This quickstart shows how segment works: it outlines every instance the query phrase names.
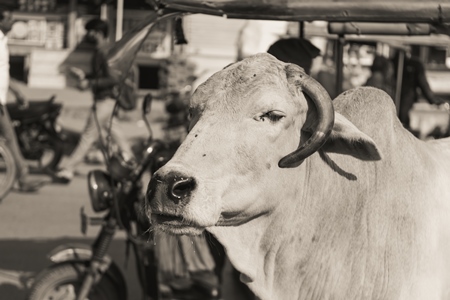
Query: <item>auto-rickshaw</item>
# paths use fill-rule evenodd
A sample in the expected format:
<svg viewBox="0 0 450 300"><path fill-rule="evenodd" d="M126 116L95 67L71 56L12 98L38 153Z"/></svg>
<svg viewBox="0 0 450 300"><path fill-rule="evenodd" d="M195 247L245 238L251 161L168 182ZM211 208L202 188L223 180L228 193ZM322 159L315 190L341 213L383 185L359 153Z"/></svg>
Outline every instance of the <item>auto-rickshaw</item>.
<svg viewBox="0 0 450 300"><path fill-rule="evenodd" d="M343 69L343 47L346 41L353 39L356 34L361 40L363 35L368 39L386 40L386 43L396 44L399 49L410 42L404 36L412 36L429 38L432 33L448 34L449 30L447 24L450 14L447 10L450 6L450 1L427 2L398 0L394 1L314 1L292 0L280 1L273 0L265 1L259 0L243 1L192 1L163 0L149 2L153 4L154 11L150 12L149 17L129 32L110 49L109 58L112 67L118 70L126 70L131 63L143 42L155 24L165 19L183 16L191 14L205 14L219 16L232 19L246 19L292 21L299 22L301 36L303 36L305 22L316 21L329 21L328 32L337 39L335 51L336 79L336 94L342 93ZM400 91L397 87L394 102L399 106ZM401 50L398 74L401 74L403 54ZM401 79L399 75L397 85L401 85Z"/></svg>
<svg viewBox="0 0 450 300"><path fill-rule="evenodd" d="M430 88L432 96L448 101L450 91L446 83L450 74L447 55L450 44L450 36L443 34L437 34L438 30L429 24L390 24L347 22L342 23L330 22L328 26L328 31L318 30L312 30L307 34L307 38L317 38L326 40L327 45L339 50L331 53L334 58L339 55L339 59L334 59L340 70L339 77L343 77L343 82L336 86L337 76L332 77L334 84L331 90L327 85L331 97L336 96L344 90L365 84L375 55L387 57L392 64L396 63L394 73L399 75L392 78L393 89L391 94L398 111L400 111L403 81L404 61L406 56L413 56L415 60L421 61L426 71L427 84ZM421 139L441 138L449 135L449 117L447 105L441 105L429 104L426 96L430 97L430 92L426 95L420 90L419 99L409 111L410 121L406 126L411 132ZM349 56L349 52L365 52L365 56L357 58ZM329 46L322 60L327 60L330 53ZM354 73L364 81L350 78ZM355 63L359 64L359 68L354 71L348 71L355 68ZM345 46L344 51L340 50Z"/></svg>

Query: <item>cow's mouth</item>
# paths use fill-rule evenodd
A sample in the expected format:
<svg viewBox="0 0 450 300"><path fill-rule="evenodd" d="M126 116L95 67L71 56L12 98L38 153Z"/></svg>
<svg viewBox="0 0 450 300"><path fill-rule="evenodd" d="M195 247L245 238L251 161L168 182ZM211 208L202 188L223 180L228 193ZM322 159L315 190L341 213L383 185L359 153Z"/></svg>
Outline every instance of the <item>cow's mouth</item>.
<svg viewBox="0 0 450 300"><path fill-rule="evenodd" d="M183 222L183 217L178 215L174 215L162 213L152 213L152 219L158 224L166 224L181 225Z"/></svg>
<svg viewBox="0 0 450 300"><path fill-rule="evenodd" d="M179 215L175 215L163 213L152 213L152 223L158 228L164 231L174 234L180 234L195 235L199 234L203 232L205 228L198 225L191 221L186 219Z"/></svg>

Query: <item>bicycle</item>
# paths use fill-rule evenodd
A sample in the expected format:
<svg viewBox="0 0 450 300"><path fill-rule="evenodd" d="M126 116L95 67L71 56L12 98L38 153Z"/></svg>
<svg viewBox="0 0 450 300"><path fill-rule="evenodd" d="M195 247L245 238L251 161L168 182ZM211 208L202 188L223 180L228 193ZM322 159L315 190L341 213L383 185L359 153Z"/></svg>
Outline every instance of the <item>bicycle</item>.
<svg viewBox="0 0 450 300"><path fill-rule="evenodd" d="M5 198L12 188L14 183L16 179L17 171L17 167L12 153L10 148L8 147L7 142L2 133L2 136L0 136L0 203ZM0 104L0 118L5 112L3 111L4 107Z"/></svg>
<svg viewBox="0 0 450 300"><path fill-rule="evenodd" d="M7 141L0 137L0 202L6 197L12 188L15 181L16 180L17 168L14 161L14 158L6 142Z"/></svg>

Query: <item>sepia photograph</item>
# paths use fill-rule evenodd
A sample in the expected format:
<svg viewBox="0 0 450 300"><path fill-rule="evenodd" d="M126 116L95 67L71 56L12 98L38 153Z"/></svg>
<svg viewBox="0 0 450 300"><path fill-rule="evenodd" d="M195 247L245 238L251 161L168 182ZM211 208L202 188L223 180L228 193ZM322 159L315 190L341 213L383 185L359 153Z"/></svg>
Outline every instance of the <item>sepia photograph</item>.
<svg viewBox="0 0 450 300"><path fill-rule="evenodd" d="M431 1L403 0L0 0L0 300L450 300L450 0Z"/></svg>

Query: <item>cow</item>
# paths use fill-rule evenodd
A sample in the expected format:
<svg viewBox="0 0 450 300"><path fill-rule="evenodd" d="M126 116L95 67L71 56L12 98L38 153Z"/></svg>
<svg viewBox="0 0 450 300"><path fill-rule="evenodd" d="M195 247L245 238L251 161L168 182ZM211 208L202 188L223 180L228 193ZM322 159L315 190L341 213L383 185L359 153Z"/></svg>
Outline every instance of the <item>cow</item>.
<svg viewBox="0 0 450 300"><path fill-rule="evenodd" d="M449 296L450 270L450 139L426 142L419 140L403 128L397 117L392 99L383 91L367 86L346 91L332 101L322 87L297 65L284 63L267 54L258 54L231 65L216 73L197 88L191 98L189 134L171 160L155 173L148 186L145 211L155 229L175 234L198 234L206 230L213 234L225 248L231 263L241 273L240 278L254 293L258 299L283 300L310 299L444 299Z"/></svg>

